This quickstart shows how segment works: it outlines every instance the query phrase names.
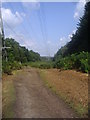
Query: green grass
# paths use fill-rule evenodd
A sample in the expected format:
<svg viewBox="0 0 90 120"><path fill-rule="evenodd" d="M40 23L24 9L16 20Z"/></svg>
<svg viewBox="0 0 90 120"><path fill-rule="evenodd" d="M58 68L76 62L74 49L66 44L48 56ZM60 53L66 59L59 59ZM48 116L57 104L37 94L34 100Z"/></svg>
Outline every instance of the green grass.
<svg viewBox="0 0 90 120"><path fill-rule="evenodd" d="M13 118L14 117L14 113L13 109L14 111L13 107L14 109L14 104L16 100L15 89L14 88L13 81L11 80L6 80L4 81L3 82L3 89L2 90L3 94L2 92L3 98L3 103L2 101L3 105L2 104L3 109L2 107L3 118Z"/></svg>
<svg viewBox="0 0 90 120"><path fill-rule="evenodd" d="M51 61L39 61L35 62L30 62L26 64L32 67L44 69L48 69L53 68L53 62Z"/></svg>
<svg viewBox="0 0 90 120"><path fill-rule="evenodd" d="M88 108L84 107L80 104L79 104L75 106L74 104L74 108L81 117L84 117L82 116L87 117L88 113Z"/></svg>

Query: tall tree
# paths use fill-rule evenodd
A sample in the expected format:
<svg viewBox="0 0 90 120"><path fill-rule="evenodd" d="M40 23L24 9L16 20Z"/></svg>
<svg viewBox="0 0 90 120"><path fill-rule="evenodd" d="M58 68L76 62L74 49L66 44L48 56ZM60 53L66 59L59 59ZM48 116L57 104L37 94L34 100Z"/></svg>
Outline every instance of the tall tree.
<svg viewBox="0 0 90 120"><path fill-rule="evenodd" d="M85 6L84 13L84 15L79 19L79 23L77 24L77 28L76 33L72 35L74 37L72 37L70 42L65 45L65 46L60 49L59 50L56 54L54 58L56 59L58 56L64 56L75 53L78 53L82 51L87 51L85 52L89 51L90 53L90 50L87 48L89 48L88 43L90 32L89 19L90 21L90 2L87 2Z"/></svg>

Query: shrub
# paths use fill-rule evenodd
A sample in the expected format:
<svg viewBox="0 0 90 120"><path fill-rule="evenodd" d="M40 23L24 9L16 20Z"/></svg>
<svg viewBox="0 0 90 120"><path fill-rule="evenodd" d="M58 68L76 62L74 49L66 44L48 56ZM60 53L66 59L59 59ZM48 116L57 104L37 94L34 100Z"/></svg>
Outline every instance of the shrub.
<svg viewBox="0 0 90 120"><path fill-rule="evenodd" d="M61 69L65 69L65 70L69 69L73 69L80 70L83 72L87 72L86 73L90 72L90 65L88 63L88 58L90 58L90 54L87 52L81 51L83 52L73 54L63 58L63 57L59 59L55 62L54 67Z"/></svg>
<svg viewBox="0 0 90 120"><path fill-rule="evenodd" d="M9 75L13 74L12 73L11 67L9 63L7 62L3 62L2 68L3 72Z"/></svg>
<svg viewBox="0 0 90 120"><path fill-rule="evenodd" d="M46 63L42 64L39 66L39 68L44 69L50 69L51 67L51 65Z"/></svg>
<svg viewBox="0 0 90 120"><path fill-rule="evenodd" d="M88 59L84 59L86 60L82 59L81 61L81 65L80 68L82 72L84 72L88 73L89 70Z"/></svg>
<svg viewBox="0 0 90 120"><path fill-rule="evenodd" d="M20 70L22 68L21 63L20 63L16 61L15 60L12 64L11 62L11 69L14 70Z"/></svg>
<svg viewBox="0 0 90 120"><path fill-rule="evenodd" d="M18 62L14 61L13 63L11 62L7 62L3 61L2 68L3 73L5 73L9 75L13 74L12 73L12 70L18 70L22 68L21 64Z"/></svg>

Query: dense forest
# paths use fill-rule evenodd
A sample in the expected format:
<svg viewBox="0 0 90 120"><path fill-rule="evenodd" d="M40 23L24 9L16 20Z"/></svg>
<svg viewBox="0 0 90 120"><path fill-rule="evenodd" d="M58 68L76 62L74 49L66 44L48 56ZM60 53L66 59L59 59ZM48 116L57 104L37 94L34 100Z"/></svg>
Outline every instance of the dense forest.
<svg viewBox="0 0 90 120"><path fill-rule="evenodd" d="M18 42L17 43L14 39L10 38L12 39L8 38L5 39L6 47L11 47L8 49L7 50L8 55L7 53L8 61L12 61L10 62L15 61L17 61L23 63L30 61L39 61L40 59L40 55L39 54L34 52L31 50L30 51L24 47L20 46Z"/></svg>
<svg viewBox="0 0 90 120"><path fill-rule="evenodd" d="M90 2L87 2L85 6L84 14L79 20L79 24L78 22L76 33L72 35L71 41L67 43L63 48L62 46L60 50L59 48L59 50L55 55L53 61L54 59L55 63L54 67L65 69L74 69L72 68L79 70L84 71L82 72L86 72L90 71L90 67L88 63L89 62L88 59L90 56L90 52L88 48L89 48L88 45L89 33L90 35L89 30L88 32L90 26L87 25L89 25L88 22L90 18Z"/></svg>

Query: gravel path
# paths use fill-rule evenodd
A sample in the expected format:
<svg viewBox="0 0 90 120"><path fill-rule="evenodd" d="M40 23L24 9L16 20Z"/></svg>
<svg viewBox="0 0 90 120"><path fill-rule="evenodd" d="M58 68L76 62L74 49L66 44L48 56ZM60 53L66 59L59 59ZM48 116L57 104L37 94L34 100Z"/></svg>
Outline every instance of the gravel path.
<svg viewBox="0 0 90 120"><path fill-rule="evenodd" d="M17 97L15 105L15 118L71 118L76 117L75 112L70 108L61 100L45 86L38 73L36 69L28 68L27 68L17 74L15 78L14 83L16 91L16 97Z"/></svg>

